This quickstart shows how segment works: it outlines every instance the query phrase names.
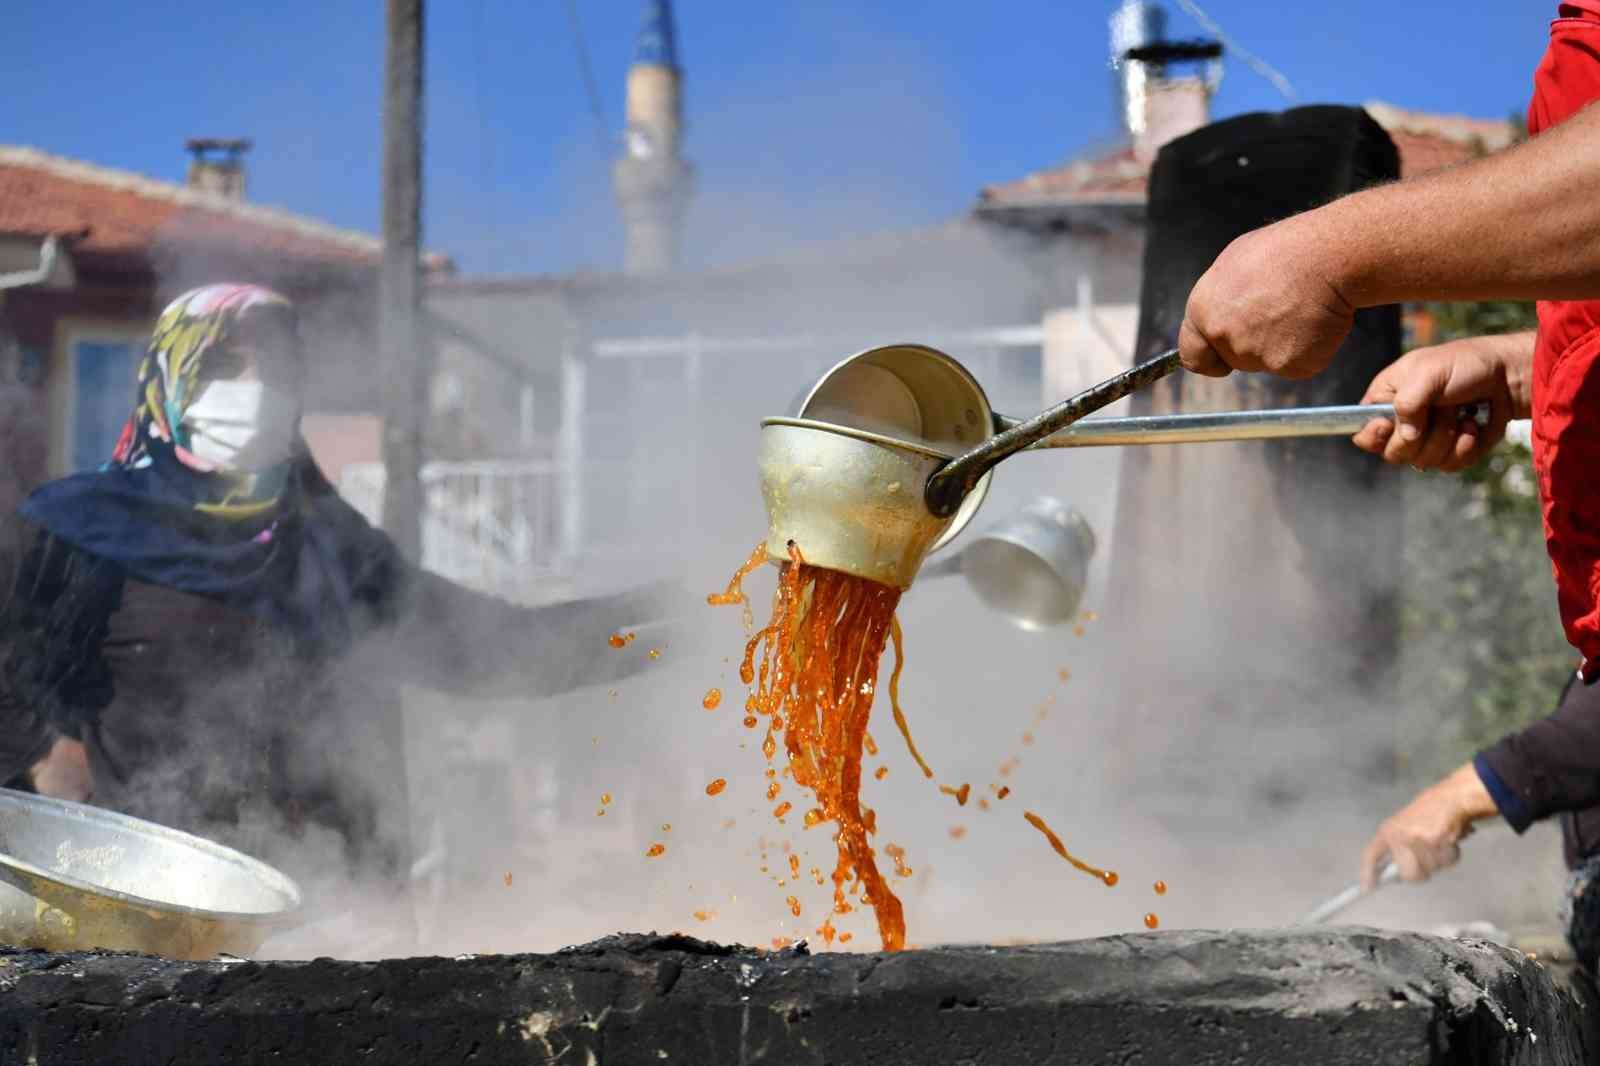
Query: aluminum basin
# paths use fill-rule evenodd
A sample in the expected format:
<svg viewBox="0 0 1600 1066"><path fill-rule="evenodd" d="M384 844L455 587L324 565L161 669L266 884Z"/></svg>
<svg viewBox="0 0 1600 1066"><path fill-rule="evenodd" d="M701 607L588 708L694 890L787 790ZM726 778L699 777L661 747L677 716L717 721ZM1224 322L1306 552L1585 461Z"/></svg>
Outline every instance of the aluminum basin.
<svg viewBox="0 0 1600 1066"><path fill-rule="evenodd" d="M292 879L264 863L205 839L97 807L0 788L0 942L55 951L126 950L194 960L213 958L220 953L248 955L272 932L295 922L302 896Z"/></svg>

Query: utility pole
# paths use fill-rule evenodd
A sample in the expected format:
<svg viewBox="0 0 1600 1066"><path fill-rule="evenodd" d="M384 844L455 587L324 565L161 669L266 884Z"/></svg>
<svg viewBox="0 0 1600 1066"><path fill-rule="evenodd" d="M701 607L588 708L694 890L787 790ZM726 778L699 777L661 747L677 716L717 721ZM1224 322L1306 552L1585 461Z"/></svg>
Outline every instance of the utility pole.
<svg viewBox="0 0 1600 1066"><path fill-rule="evenodd" d="M419 321L424 0L387 0L387 38L383 114L382 213L383 256L378 289L379 337L384 395L383 461L387 476L381 523L407 560L420 561L423 502L420 472L430 370Z"/></svg>

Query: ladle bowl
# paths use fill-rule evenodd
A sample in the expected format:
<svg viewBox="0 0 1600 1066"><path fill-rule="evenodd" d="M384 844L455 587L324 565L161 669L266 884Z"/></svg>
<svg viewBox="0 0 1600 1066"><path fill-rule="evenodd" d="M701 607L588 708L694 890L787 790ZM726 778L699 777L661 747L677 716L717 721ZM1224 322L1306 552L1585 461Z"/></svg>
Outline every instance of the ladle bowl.
<svg viewBox="0 0 1600 1066"><path fill-rule="evenodd" d="M928 477L950 461L951 456L926 446L850 427L808 419L770 418L763 420L758 458L761 487L769 518L767 553L775 561L788 561L791 540L808 562L902 589L910 586L928 553L953 520L933 515L922 500Z"/></svg>
<svg viewBox="0 0 1600 1066"><path fill-rule="evenodd" d="M962 572L980 600L1027 631L1070 623L1077 615L1087 579L1088 563L1095 550L1095 538L1086 520L1065 503L1044 497L973 540L959 554Z"/></svg>
<svg viewBox="0 0 1600 1066"><path fill-rule="evenodd" d="M995 430L996 416L980 383L959 361L937 349L916 343L897 343L864 350L836 363L803 395L794 409L795 417L845 426L933 449L952 457L965 453L989 437ZM949 523L930 548L929 554L940 551L959 535L975 517L989 490L993 473L985 473L967 492Z"/></svg>

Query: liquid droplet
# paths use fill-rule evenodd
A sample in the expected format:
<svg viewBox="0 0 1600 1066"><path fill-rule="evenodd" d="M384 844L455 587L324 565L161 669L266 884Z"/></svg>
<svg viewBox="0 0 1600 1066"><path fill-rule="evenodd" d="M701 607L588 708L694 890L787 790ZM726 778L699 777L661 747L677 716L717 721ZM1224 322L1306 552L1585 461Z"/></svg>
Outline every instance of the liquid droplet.
<svg viewBox="0 0 1600 1066"><path fill-rule="evenodd" d="M722 778L717 778L712 781L706 786L705 791L708 796L716 796L723 792L727 784L726 780Z"/></svg>
<svg viewBox="0 0 1600 1066"><path fill-rule="evenodd" d="M1158 916L1154 913L1146 913L1143 920L1146 928L1153 930L1159 926L1159 921Z"/></svg>
<svg viewBox="0 0 1600 1066"><path fill-rule="evenodd" d="M658 857L664 853L666 849L663 843L658 842L653 844L646 852L646 857L652 858Z"/></svg>
<svg viewBox="0 0 1600 1066"><path fill-rule="evenodd" d="M708 690L703 699L702 703L704 708L709 711L714 710L719 706L722 698L722 694L720 689L715 687Z"/></svg>
<svg viewBox="0 0 1600 1066"><path fill-rule="evenodd" d="M1154 883L1153 888L1154 892L1158 895L1164 895L1167 890L1167 883L1163 880L1158 880Z"/></svg>

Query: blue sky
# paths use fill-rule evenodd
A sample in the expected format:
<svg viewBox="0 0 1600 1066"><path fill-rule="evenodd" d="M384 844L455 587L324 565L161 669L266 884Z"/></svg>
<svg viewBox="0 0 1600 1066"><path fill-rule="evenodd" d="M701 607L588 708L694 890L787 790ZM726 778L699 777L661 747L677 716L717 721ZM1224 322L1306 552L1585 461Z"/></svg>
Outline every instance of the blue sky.
<svg viewBox="0 0 1600 1066"><path fill-rule="evenodd" d="M687 77L688 153L700 171L690 253L699 262L735 259L846 233L923 224L963 211L984 183L1010 179L1112 141L1116 132L1105 39L1110 0L737 3L727 0L677 0L679 42ZM377 229L382 0L237 4L170 0L161 7L113 0L12 0L0 22L0 64L9 87L0 140L181 181L186 136L253 136L250 198L358 229ZM615 267L621 244L608 176L640 0L576 0L612 140L603 143L585 96L563 0L432 0L427 45L426 242L473 272L525 273ZM1523 107L1555 3L1347 0L1335 4L1200 0L1231 37L1287 74L1303 103L1384 100L1413 108L1497 117ZM1218 115L1286 106L1271 85L1234 58L1215 104ZM1198 37L1202 29L1171 2L1171 34Z"/></svg>

